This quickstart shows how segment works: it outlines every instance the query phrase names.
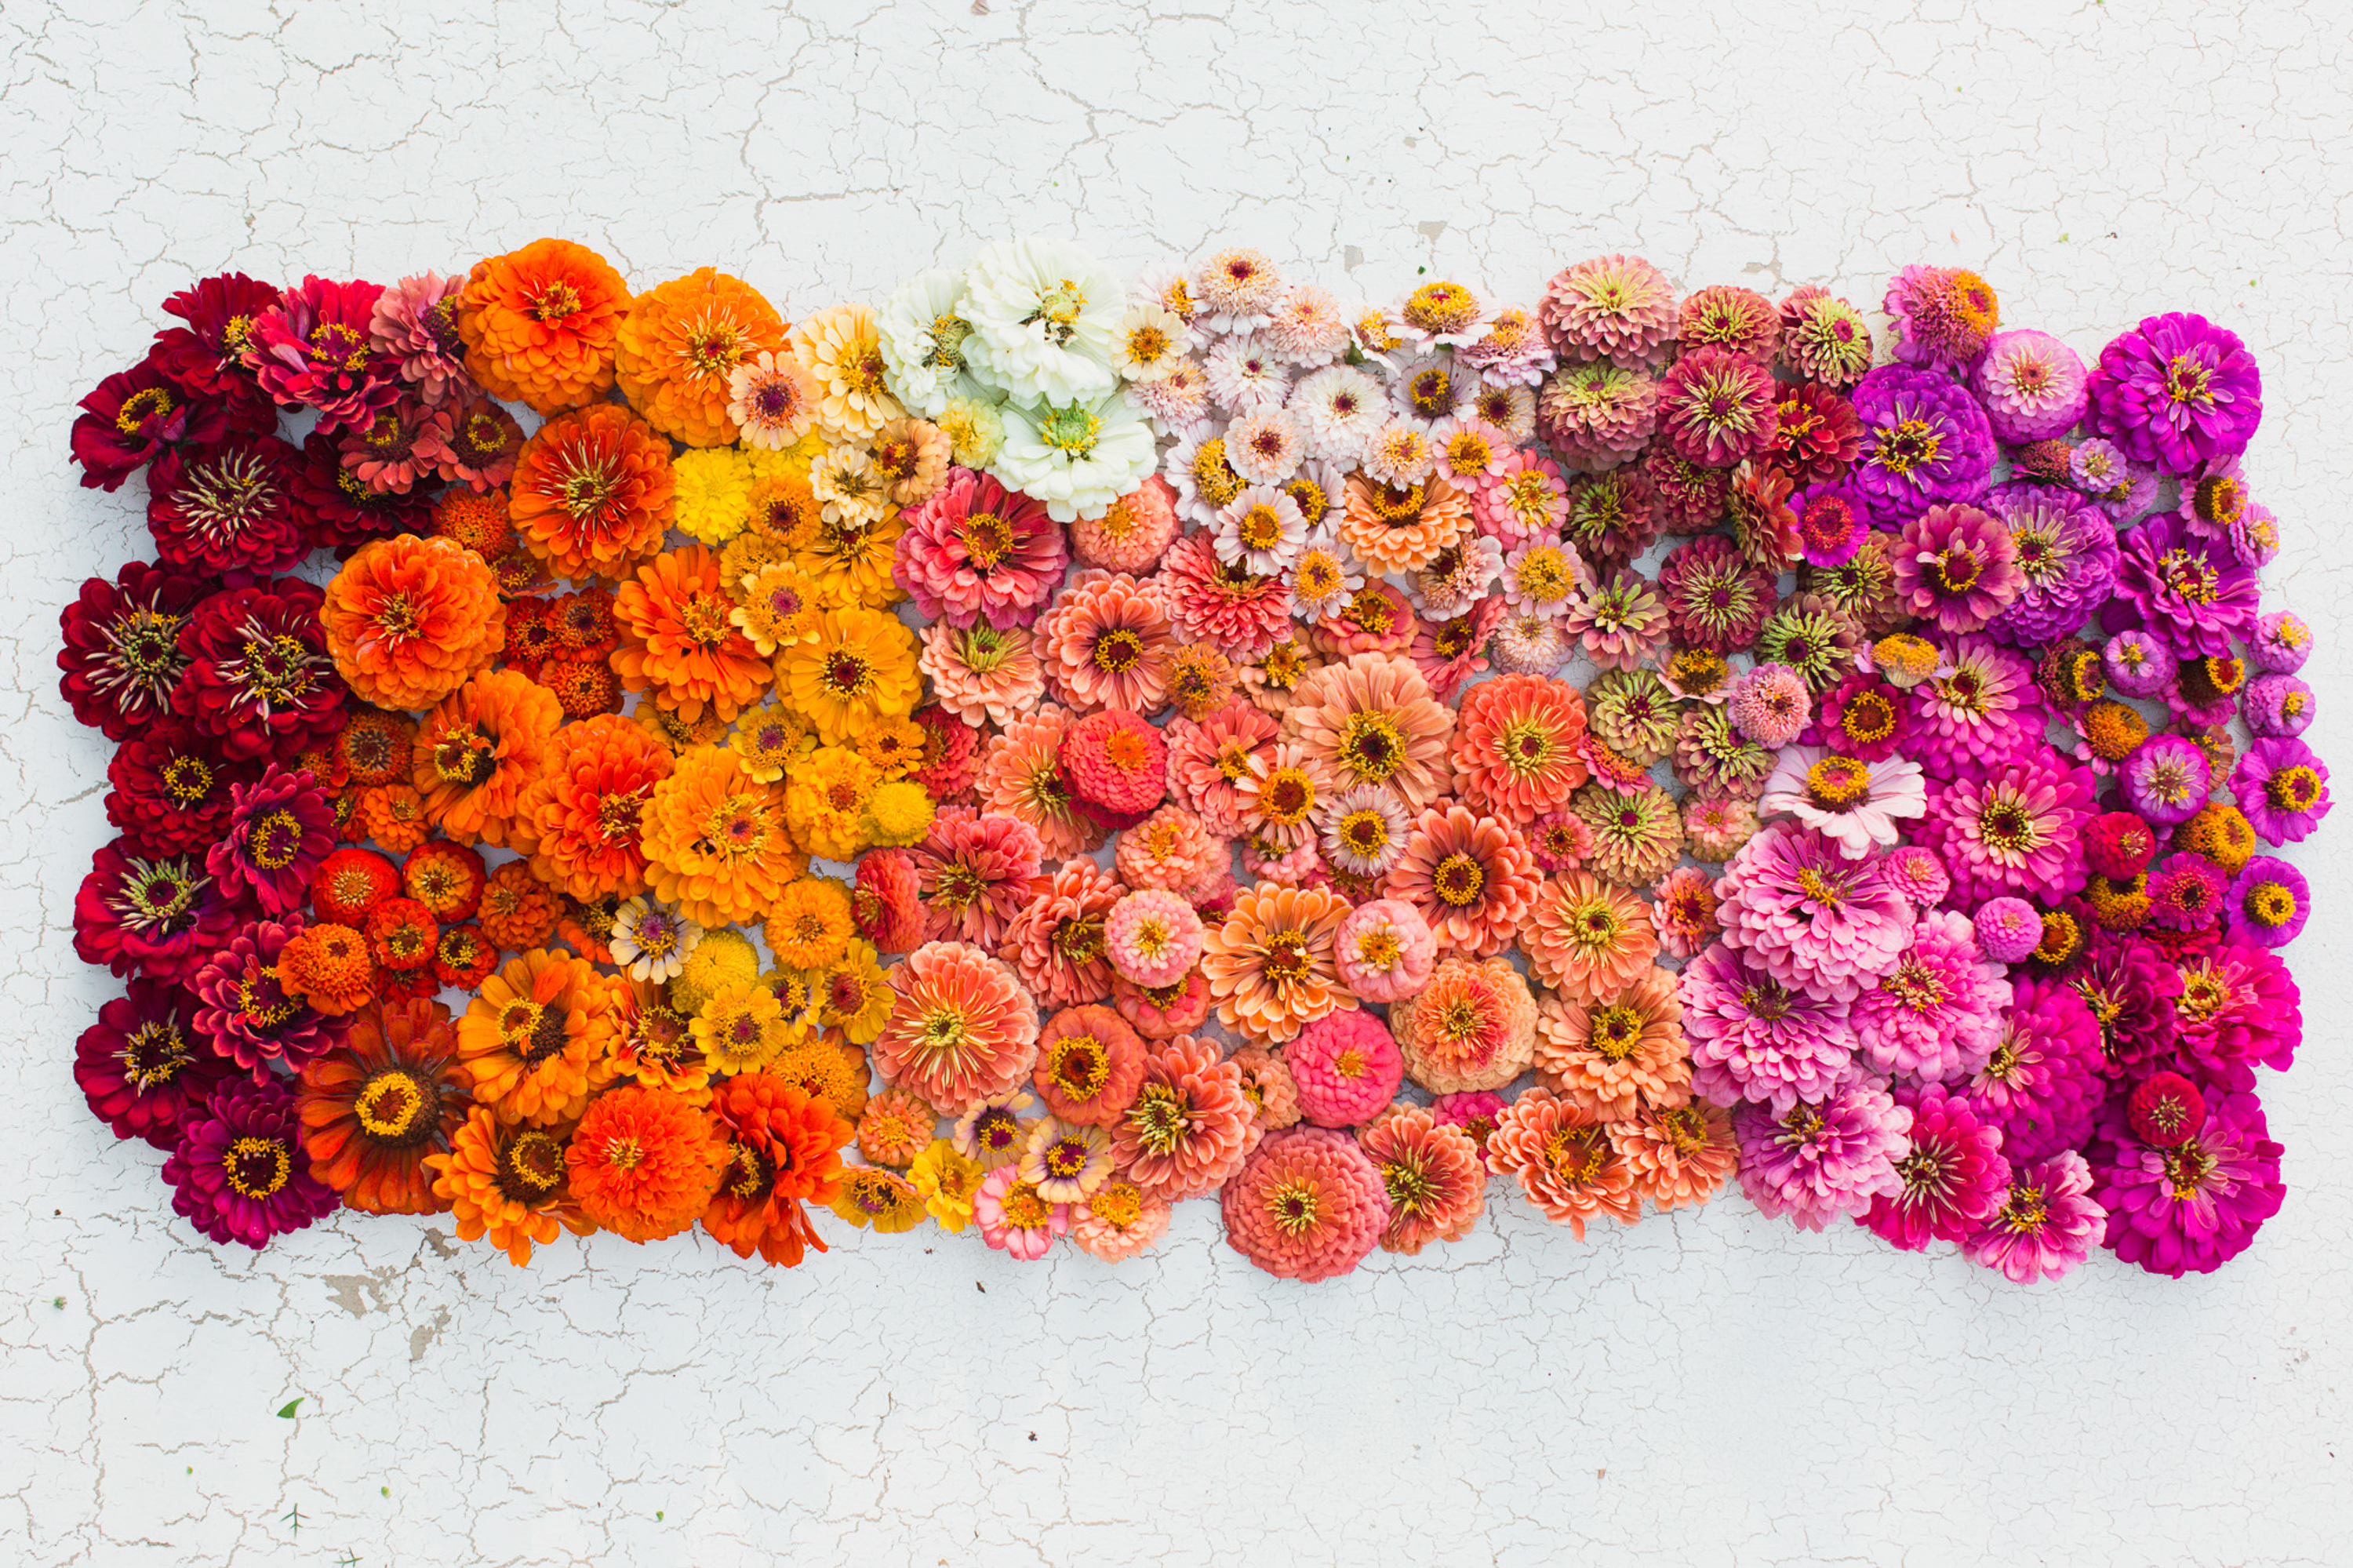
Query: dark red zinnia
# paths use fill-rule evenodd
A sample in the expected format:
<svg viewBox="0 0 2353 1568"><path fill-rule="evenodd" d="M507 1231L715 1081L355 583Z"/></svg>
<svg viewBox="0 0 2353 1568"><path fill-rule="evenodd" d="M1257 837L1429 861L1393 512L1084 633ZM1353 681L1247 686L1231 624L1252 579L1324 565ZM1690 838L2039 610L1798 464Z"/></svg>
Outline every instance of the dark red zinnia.
<svg viewBox="0 0 2353 1568"><path fill-rule="evenodd" d="M334 735L344 724L348 691L327 652L319 611L323 596L320 588L296 579L280 579L217 594L201 605L181 630L180 650L187 662L171 699L174 710L204 732L221 737L226 753L234 758L290 757Z"/></svg>
<svg viewBox="0 0 2353 1568"><path fill-rule="evenodd" d="M126 839L148 854L180 854L205 848L219 838L229 819L234 788L254 781L261 770L252 763L227 760L216 742L181 721L172 719L132 736L121 745L108 768L112 789L105 802L109 820Z"/></svg>
<svg viewBox="0 0 2353 1568"><path fill-rule="evenodd" d="M93 857L93 868L79 887L75 902L75 951L84 963L105 966L119 976L140 975L185 983L248 916L248 907L225 895L192 855L143 856L121 838L102 846Z"/></svg>
<svg viewBox="0 0 2353 1568"><path fill-rule="evenodd" d="M289 479L298 458L293 447L274 436L233 436L208 446L174 450L161 457L151 472L147 520L160 556L166 564L215 575L240 568L256 573L276 573L300 561L310 548L293 504Z"/></svg>
<svg viewBox="0 0 2353 1568"><path fill-rule="evenodd" d="M278 409L242 360L251 344L254 323L260 314L278 306L280 290L240 273L229 273L205 279L164 301L163 309L188 324L159 330L153 352L163 369L192 391L221 398L228 405L233 428L264 434L275 429Z"/></svg>
<svg viewBox="0 0 2353 1568"><path fill-rule="evenodd" d="M162 1150L174 1147L181 1124L232 1072L231 1065L211 1053L193 1027L194 999L180 987L142 978L130 980L127 994L102 1004L97 1020L77 1041L74 1076L94 1115L110 1126L119 1139L139 1138Z"/></svg>
<svg viewBox="0 0 2353 1568"><path fill-rule="evenodd" d="M220 400L199 397L179 384L160 365L152 350L148 358L131 369L107 377L79 403L84 412L76 420L69 434L72 457L83 467L81 484L113 492L132 474L179 443L206 443L221 440L228 431L227 409Z"/></svg>
<svg viewBox="0 0 2353 1568"><path fill-rule="evenodd" d="M142 562L123 565L113 582L97 577L84 581L79 598L61 612L62 645L57 662L63 673L59 688L78 720L119 742L170 715L173 694L188 662L180 642L194 610L214 589L209 581Z"/></svg>
<svg viewBox="0 0 2353 1568"><path fill-rule="evenodd" d="M377 491L343 464L340 447L333 438L315 431L306 438L296 461L289 466L289 490L296 514L311 546L345 552L371 540L409 533L424 535L431 530L432 502L437 487L420 484L407 491Z"/></svg>

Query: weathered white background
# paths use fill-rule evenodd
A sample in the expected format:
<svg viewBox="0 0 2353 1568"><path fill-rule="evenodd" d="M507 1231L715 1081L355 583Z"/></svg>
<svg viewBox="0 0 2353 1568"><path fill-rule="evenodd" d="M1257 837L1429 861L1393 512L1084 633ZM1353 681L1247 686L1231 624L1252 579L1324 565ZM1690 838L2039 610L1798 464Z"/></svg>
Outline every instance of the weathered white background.
<svg viewBox="0 0 2353 1568"><path fill-rule="evenodd" d="M1269 1280L1223 1248L1208 1205L1188 1205L1161 1254L1113 1270L1079 1255L1013 1266L969 1237L853 1240L799 1271L755 1271L704 1245L560 1244L527 1272L415 1221L344 1219L251 1255L212 1250L171 1216L143 1146L119 1146L86 1115L68 1072L72 1040L111 986L70 955L70 896L104 828L102 743L71 725L54 689L55 611L84 577L149 551L132 499L76 491L64 453L73 399L142 352L164 294L212 270L391 278L559 233L601 248L640 285L715 262L798 314L1018 228L1073 232L1130 267L1240 237L1336 287L1387 296L1428 265L1529 302L1561 262L1639 248L1689 283L1829 281L1865 302L1907 260L1978 264L2001 291L2006 322L2056 329L2088 352L2144 313L2188 307L2233 324L2262 355L2271 411L2250 463L2289 539L2266 588L2316 623L2324 703L2348 702L2344 513L2353 116L2337 6L1936 0L1915 5L1341 4L811 4L765 16L744 5L12 1L0 5L0 452L8 611L0 645L0 841L11 951L0 994L11 1058L0 1113L0 1559L23 1563L1047 1563L1159 1561L1772 1563L2344 1563L2353 1079L2345 1060L2353 923L2339 820L2303 858L2327 898L2295 954L2312 1024L2304 1062L2266 1097L2294 1192L2253 1251L2211 1279L2157 1280L2101 1255L2060 1287L2013 1290L1952 1256L1899 1256L1858 1232L1802 1237L1731 1202L1576 1244L1510 1195L1475 1240L1314 1288Z"/></svg>

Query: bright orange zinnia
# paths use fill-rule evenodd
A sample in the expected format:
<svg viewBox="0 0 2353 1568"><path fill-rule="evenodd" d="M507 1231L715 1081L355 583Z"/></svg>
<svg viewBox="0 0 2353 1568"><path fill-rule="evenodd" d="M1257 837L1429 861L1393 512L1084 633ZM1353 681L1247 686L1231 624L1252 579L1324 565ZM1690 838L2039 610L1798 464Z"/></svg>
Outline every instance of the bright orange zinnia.
<svg viewBox="0 0 2353 1568"><path fill-rule="evenodd" d="M434 1194L426 1158L445 1151L470 1106L468 1074L456 1064L457 1039L448 1009L428 999L413 999L365 1010L353 1022L341 1046L305 1065L296 1086L296 1106L312 1175L340 1192L348 1206L368 1213L424 1214L444 1212L449 1202Z"/></svg>
<svg viewBox="0 0 2353 1568"><path fill-rule="evenodd" d="M428 707L450 694L501 650L507 616L491 569L480 556L451 539L404 535L366 544L354 553L329 583L320 612L329 651L344 680L360 697L384 710L412 710Z"/></svg>
<svg viewBox="0 0 2353 1568"><path fill-rule="evenodd" d="M278 957L279 986L290 999L305 1002L321 1014L337 1015L356 1011L375 997L375 971L365 938L360 931L341 923L322 922L309 927L287 941Z"/></svg>
<svg viewBox="0 0 2353 1568"><path fill-rule="evenodd" d="M614 355L617 331L631 297L625 279L596 253L573 242L543 238L520 249L477 262L459 299L456 325L466 348L467 369L495 397L525 403L544 416L585 406L615 383Z"/></svg>
<svg viewBox="0 0 2353 1568"><path fill-rule="evenodd" d="M434 1173L433 1193L452 1211L460 1240L488 1239L519 1266L529 1264L533 1245L553 1243L561 1226L586 1236L597 1227L584 1214L570 1194L565 1134L561 1129L515 1127L503 1123L488 1109L477 1106L455 1135L448 1153L427 1156L425 1163Z"/></svg>
<svg viewBox="0 0 2353 1568"><path fill-rule="evenodd" d="M640 842L640 819L654 785L670 774L670 752L643 727L625 715L603 715L557 729L544 752L540 778L522 796L512 829L512 846L528 854L533 875L583 902L608 895L629 896L646 890L646 863Z"/></svg>
<svg viewBox="0 0 2353 1568"><path fill-rule="evenodd" d="M607 982L587 961L560 951L535 949L512 959L484 981L458 1026L459 1056L473 1075L475 1098L508 1120L546 1125L579 1117L592 1092L613 1075L599 1048L608 1033L598 1026L612 1001Z"/></svg>
<svg viewBox="0 0 2353 1568"><path fill-rule="evenodd" d="M786 348L787 325L767 301L744 281L706 267L637 296L618 330L616 367L619 390L656 428L692 447L733 444L741 429L728 413L734 366L763 352L778 353Z"/></svg>
<svg viewBox="0 0 2353 1568"><path fill-rule="evenodd" d="M730 1136L728 1161L720 1188L702 1215L703 1229L744 1259L757 1252L768 1264L793 1266L802 1259L805 1245L828 1250L808 1222L803 1202L829 1203L839 1195L845 1172L839 1155L852 1129L825 1100L764 1071L732 1077L717 1093L713 1107Z"/></svg>
<svg viewBox="0 0 2353 1568"><path fill-rule="evenodd" d="M776 904L784 887L805 873L807 859L796 849L786 824L782 786L755 780L745 771L740 756L728 747L702 747L680 755L670 776L655 785L641 821L641 842L654 895L704 927L758 923Z"/></svg>
<svg viewBox="0 0 2353 1568"><path fill-rule="evenodd" d="M623 641L611 655L612 665L630 692L658 691L665 706L691 721L709 707L726 721L754 702L774 678L774 669L732 619L735 604L723 589L719 556L697 545L657 556L618 588L613 609Z"/></svg>
<svg viewBox="0 0 2353 1568"><path fill-rule="evenodd" d="M524 790L539 777L544 747L562 720L561 705L554 695L517 672L495 671L479 673L441 702L424 718L413 748L412 776L428 816L452 838L504 847Z"/></svg>
<svg viewBox="0 0 2353 1568"><path fill-rule="evenodd" d="M575 1129L566 1157L573 1193L584 1211L606 1229L638 1244L675 1234L699 1221L717 1190L730 1157L730 1142L716 1117L673 1093L630 1085L613 1089L590 1104Z"/></svg>
<svg viewBox="0 0 2353 1568"><path fill-rule="evenodd" d="M512 480L509 507L512 524L530 553L560 576L575 579L623 575L634 562L658 549L676 511L675 482L668 440L628 409L613 404L600 404L549 420L523 445Z"/></svg>

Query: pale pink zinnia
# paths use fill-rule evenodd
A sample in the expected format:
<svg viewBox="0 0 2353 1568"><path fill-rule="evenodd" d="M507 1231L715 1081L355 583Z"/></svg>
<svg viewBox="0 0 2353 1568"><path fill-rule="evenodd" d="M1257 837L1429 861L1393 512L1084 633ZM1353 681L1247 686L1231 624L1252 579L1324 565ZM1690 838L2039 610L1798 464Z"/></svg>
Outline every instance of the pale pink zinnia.
<svg viewBox="0 0 2353 1568"><path fill-rule="evenodd" d="M1191 903L1173 893L1158 887L1130 892L1111 909L1104 930L1108 955L1115 971L1140 986L1168 985L1181 978L1198 961L1202 950L1203 926Z"/></svg>
<svg viewBox="0 0 2353 1568"><path fill-rule="evenodd" d="M1920 818L1926 807L1922 771L1915 762L1897 757L1869 763L1836 755L1822 747L1795 746L1782 750L1774 772L1767 779L1757 810L1764 816L1787 815L1838 842L1847 859L1862 859L1876 846L1893 846L1898 838L1897 820Z"/></svg>
<svg viewBox="0 0 2353 1568"><path fill-rule="evenodd" d="M1357 997L1368 1002L1393 1003L1419 991L1427 983L1437 960L1437 940L1417 909L1408 902L1382 897L1356 906L1343 922L1335 939L1335 959L1340 979Z"/></svg>
<svg viewBox="0 0 2353 1568"><path fill-rule="evenodd" d="M1891 969L1912 939L1912 910L1906 901L1884 882L1873 860L1848 861L1839 844L1810 830L1778 822L1766 826L1736 853L1716 885L1725 940L1784 983L1831 1001L1851 1001Z"/></svg>

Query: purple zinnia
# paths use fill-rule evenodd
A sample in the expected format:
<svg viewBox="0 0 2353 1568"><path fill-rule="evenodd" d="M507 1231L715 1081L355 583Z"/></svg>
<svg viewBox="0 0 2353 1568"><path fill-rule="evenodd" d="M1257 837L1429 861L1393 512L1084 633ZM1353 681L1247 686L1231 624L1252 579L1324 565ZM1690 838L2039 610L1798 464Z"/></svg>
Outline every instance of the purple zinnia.
<svg viewBox="0 0 2353 1568"><path fill-rule="evenodd" d="M2304 927L2310 907L2309 887L2302 873L2286 862L2269 856L2255 856L2242 869L2224 903L2225 933L2230 940L2274 948L2293 941Z"/></svg>
<svg viewBox="0 0 2353 1568"><path fill-rule="evenodd" d="M1991 468L1994 442L1985 413L1967 392L1945 375L1898 366L1885 366L1871 371L1855 388L1852 407L1862 429L1862 450L1850 479L1883 525L1901 524L1938 503L1972 502L1983 490Z"/></svg>
<svg viewBox="0 0 2353 1568"><path fill-rule="evenodd" d="M2316 699L2312 688L2298 676L2270 673L2249 682L2241 697L2241 712L2252 734L2256 736L2295 737L2308 726L2316 715Z"/></svg>
<svg viewBox="0 0 2353 1568"><path fill-rule="evenodd" d="M1894 964L1862 992L1851 1013L1863 1057L1879 1071L1934 1083L1977 1072L1985 1063L2000 1040L2002 1012L2013 996L2000 966L1982 959L1968 916L1950 911L1928 911L1918 917L1910 942Z"/></svg>
<svg viewBox="0 0 2353 1568"><path fill-rule="evenodd" d="M1872 860L1850 861L1838 842L1814 832L1778 822L1768 825L1741 848L1715 885L1725 941L1784 984L1826 1000L1848 1001L1892 967L1912 939L1913 914L1905 900L1886 885Z"/></svg>
<svg viewBox="0 0 2353 1568"><path fill-rule="evenodd" d="M2177 474L2189 474L2201 464L2224 461L2245 449L2263 412L2260 372L2253 357L2239 336L2194 313L2174 313L2147 318L2105 346L2088 383L2089 421L2094 430L2116 441L2129 456Z"/></svg>
<svg viewBox="0 0 2353 1568"><path fill-rule="evenodd" d="M110 1126L119 1139L139 1138L166 1151L175 1145L182 1122L200 1108L230 1071L229 1065L209 1052L192 1024L193 999L179 987L140 978L130 980L127 994L102 1004L97 1021L77 1039L74 1075L92 1113Z"/></svg>
<svg viewBox="0 0 2353 1568"><path fill-rule="evenodd" d="M1817 1101L1801 1101L1778 1116L1754 1106L1735 1114L1735 1129L1739 1147L1739 1180L1746 1194L1767 1217L1787 1218L1800 1228L1819 1232L1841 1215L1859 1216L1880 1196L1901 1189L1894 1160L1905 1150L1913 1114L1875 1080L1858 1077Z"/></svg>
<svg viewBox="0 0 2353 1568"><path fill-rule="evenodd" d="M2016 598L2025 583L2009 526L1978 505L1932 505L1901 527L1890 556L1896 599L1910 613L1946 633L1976 631L1996 617Z"/></svg>
<svg viewBox="0 0 2353 1568"><path fill-rule="evenodd" d="M2024 329L1996 334L1970 378L1971 387L1986 409L1993 434L2005 443L2022 444L2063 436L2080 421L2086 406L2087 369L2079 355L2061 340L2039 330Z"/></svg>
<svg viewBox="0 0 2353 1568"><path fill-rule="evenodd" d="M1791 989L1746 962L1737 950L1716 942L1684 969L1679 982L1683 1030L1691 1044L1694 1090L1713 1103L1730 1107L1750 1101L1784 1116L1801 1099L1820 1099L1853 1075L1854 1032L1845 1019L1845 1006Z"/></svg>
<svg viewBox="0 0 2353 1568"><path fill-rule="evenodd" d="M1893 1191L1881 1192L1859 1222L1901 1250L1917 1251L1935 1240L1960 1241L1974 1233L2000 1203L2010 1179L2010 1164L2000 1152L2001 1133L1975 1116L1964 1097L1934 1084L1918 1090L1897 1089L1896 1098L1910 1105L1914 1114L1906 1150L1894 1160L1898 1182Z"/></svg>
<svg viewBox="0 0 2353 1568"><path fill-rule="evenodd" d="M232 810L224 836L207 853L206 869L227 893L248 889L265 914L282 915L299 909L305 901L312 874L336 844L334 809L308 770L286 771L272 764L259 781L232 789Z"/></svg>
<svg viewBox="0 0 2353 1568"><path fill-rule="evenodd" d="M2166 515L2141 524L2123 536L2116 591L2106 614L2124 613L2124 620L2107 622L2109 630L2121 630L2136 613L2151 634L2181 658L2229 653L2232 636L2245 636L2253 630L2260 596L2255 573L2217 543L2189 535L2177 516Z"/></svg>
<svg viewBox="0 0 2353 1568"><path fill-rule="evenodd" d="M2246 640L2250 662L2266 672L2293 673L2301 668L2311 653L2314 639L2307 622L2292 611L2282 610L2265 614L2257 620L2253 635Z"/></svg>
<svg viewBox="0 0 2353 1568"><path fill-rule="evenodd" d="M2035 1160L2080 1144L2090 1130L2105 1093L2099 1029L2080 994L2063 982L2024 977L2015 980L1993 1051L1965 1086L1980 1118L2003 1130L2005 1151L2020 1162Z"/></svg>
<svg viewBox="0 0 2353 1568"><path fill-rule="evenodd" d="M2305 840L2333 808L2327 789L2328 770L2310 747L2297 738L2266 737L2254 740L2240 758L2229 782L2239 806L2263 842L2274 845Z"/></svg>
<svg viewBox="0 0 2353 1568"><path fill-rule="evenodd" d="M2207 804L2211 792L2211 766L2203 750L2189 737L2168 733L2150 736L2126 756L2117 773L2129 809L2155 826L2173 826L2188 820Z"/></svg>
<svg viewBox="0 0 2353 1568"><path fill-rule="evenodd" d="M2062 488L2010 482L1989 491L1985 503L2010 530L2022 586L2009 606L1988 623L1988 634L2008 644L2024 646L2051 642L2075 630L2107 599L2114 583L2118 557L2117 535L2105 517Z"/></svg>
<svg viewBox="0 0 2353 1568"><path fill-rule="evenodd" d="M1962 1245L1963 1255L2021 1285L2059 1278L2084 1261L2104 1234L2106 1212L2091 1195L2093 1174L2085 1159L2071 1149L2035 1161L2013 1160L2010 1184L1995 1210Z"/></svg>
<svg viewBox="0 0 2353 1568"><path fill-rule="evenodd" d="M2285 1194L2278 1175L2282 1146L2269 1139L2262 1107L2253 1093L2209 1094L2206 1121L2196 1136L2176 1145L2153 1147L2134 1137L2121 1105L2110 1106L2091 1151L2094 1178L2093 1196L2109 1213L2104 1245L2146 1269L2178 1278L2189 1271L2210 1272L2247 1247L2264 1221L2278 1212Z"/></svg>
<svg viewBox="0 0 2353 1568"><path fill-rule="evenodd" d="M258 920L242 928L197 971L189 985L200 1003L192 1022L215 1054L263 1078L273 1062L298 1070L342 1042L343 1032L338 1022L318 1013L308 1003L289 996L279 982L278 959L286 944L304 929L304 922L297 915L284 921Z"/></svg>
<svg viewBox="0 0 2353 1568"><path fill-rule="evenodd" d="M239 1078L223 1086L188 1122L162 1175L174 1189L173 1209L217 1244L239 1242L259 1251L275 1235L304 1228L334 1211L342 1202L335 1190L312 1177L299 1138L300 1128L290 1081L271 1075L260 1082Z"/></svg>
<svg viewBox="0 0 2353 1568"><path fill-rule="evenodd" d="M2137 629L2127 629L2110 637L2103 648L2103 664L2110 683L2124 696L2134 698L2159 698L2171 689L2179 675L2179 662L2168 648L2149 632Z"/></svg>

